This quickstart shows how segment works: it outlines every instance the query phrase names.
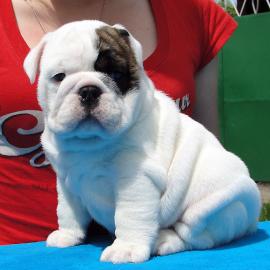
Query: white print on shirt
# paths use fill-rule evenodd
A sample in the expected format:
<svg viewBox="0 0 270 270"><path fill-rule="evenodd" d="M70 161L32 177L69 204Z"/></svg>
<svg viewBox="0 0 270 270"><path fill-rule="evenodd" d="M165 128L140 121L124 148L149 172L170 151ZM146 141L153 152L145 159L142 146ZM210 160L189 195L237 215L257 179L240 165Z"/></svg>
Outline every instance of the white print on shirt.
<svg viewBox="0 0 270 270"><path fill-rule="evenodd" d="M20 128L17 129L17 133L21 135L31 135L35 134L40 133L43 131L44 127L44 123L43 119L42 112L37 110L25 110L23 111L19 111L8 114L1 117L0 118L0 155L9 156L19 156L31 153L41 147L41 144L39 143L33 146L24 148L18 147L14 145L13 145L8 141L3 132L3 126L4 122L18 115L30 115L36 118L37 122L36 126L34 128L27 130ZM36 167L43 167L49 164L48 160L44 160L41 164L36 161L45 153L41 150L42 151L36 154L31 158L29 162L31 166Z"/></svg>
<svg viewBox="0 0 270 270"><path fill-rule="evenodd" d="M181 98L181 99L179 98L175 100L175 102L177 106L178 107L180 112L183 111L190 106L190 98L188 94L186 94L186 95Z"/></svg>
<svg viewBox="0 0 270 270"><path fill-rule="evenodd" d="M13 145L8 141L3 132L3 128L4 122L10 119L19 115L30 115L36 118L37 122L36 126L34 128L27 130L20 128L17 129L17 133L20 135L32 135L40 133L44 130L44 124L42 112L37 110L22 110L24 111L19 111L4 115L0 119L0 155L9 156L20 156L28 154L42 147L40 143L33 146L23 148ZM44 167L49 165L49 161L45 159L43 162L39 163L38 160L41 156L45 155L42 149L37 153L29 160L29 164L33 167ZM180 98L176 99L175 102L180 111L185 110L190 104L190 98L188 94Z"/></svg>

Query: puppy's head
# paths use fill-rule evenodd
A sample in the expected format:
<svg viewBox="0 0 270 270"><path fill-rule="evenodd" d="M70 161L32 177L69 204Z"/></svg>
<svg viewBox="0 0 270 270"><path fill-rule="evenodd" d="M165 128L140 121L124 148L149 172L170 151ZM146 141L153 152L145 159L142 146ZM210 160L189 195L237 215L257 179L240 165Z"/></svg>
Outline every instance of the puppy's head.
<svg viewBox="0 0 270 270"><path fill-rule="evenodd" d="M133 38L131 34L120 25L110 26L100 21L82 21L67 24L55 31L45 35L38 45L30 51L24 62L24 67L29 79L33 83L39 70L38 91L38 101L44 112L45 124L51 131L64 137L104 139L122 132L132 125L140 113L143 101L147 95L147 88L143 86L145 77L142 62L142 51L139 42Z"/></svg>

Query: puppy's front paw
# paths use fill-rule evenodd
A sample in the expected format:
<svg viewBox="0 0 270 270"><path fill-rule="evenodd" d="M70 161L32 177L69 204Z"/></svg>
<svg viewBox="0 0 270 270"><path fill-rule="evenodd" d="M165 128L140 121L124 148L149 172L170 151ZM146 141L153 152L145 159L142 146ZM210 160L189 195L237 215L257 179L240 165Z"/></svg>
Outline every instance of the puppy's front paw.
<svg viewBox="0 0 270 270"><path fill-rule="evenodd" d="M102 254L100 260L102 261L116 263L126 263L130 262L137 263L143 262L149 259L150 255L150 247L143 245L134 244L130 243L126 243L120 240L116 239L113 244L105 249Z"/></svg>
<svg viewBox="0 0 270 270"><path fill-rule="evenodd" d="M82 243L84 238L82 234L81 233L77 233L73 231L64 229L59 229L61 230L56 230L51 233L48 237L46 243L48 247L57 247L61 248L73 246Z"/></svg>

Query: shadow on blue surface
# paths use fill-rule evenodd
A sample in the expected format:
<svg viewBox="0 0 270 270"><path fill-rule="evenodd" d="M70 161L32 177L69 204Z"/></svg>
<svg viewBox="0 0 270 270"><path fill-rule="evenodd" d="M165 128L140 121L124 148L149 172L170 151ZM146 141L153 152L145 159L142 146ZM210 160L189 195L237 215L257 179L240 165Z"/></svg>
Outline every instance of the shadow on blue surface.
<svg viewBox="0 0 270 270"><path fill-rule="evenodd" d="M255 233L240 239L233 241L233 242L226 245L215 248L216 250L225 249L240 248L247 245L259 244L259 242L264 241L270 238L270 230L268 233L267 231L262 229L258 229Z"/></svg>

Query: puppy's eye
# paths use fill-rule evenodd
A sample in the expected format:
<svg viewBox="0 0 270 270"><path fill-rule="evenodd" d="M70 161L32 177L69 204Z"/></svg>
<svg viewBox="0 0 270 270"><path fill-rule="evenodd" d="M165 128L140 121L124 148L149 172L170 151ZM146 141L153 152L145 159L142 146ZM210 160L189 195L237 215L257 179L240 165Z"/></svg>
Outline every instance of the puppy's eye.
<svg viewBox="0 0 270 270"><path fill-rule="evenodd" d="M66 75L64 74L66 73L59 73L55 75L51 78L56 82L60 82L63 81Z"/></svg>
<svg viewBox="0 0 270 270"><path fill-rule="evenodd" d="M121 72L114 71L116 72L112 72L111 71L110 76L113 80L117 81L123 78L124 76L125 75Z"/></svg>

